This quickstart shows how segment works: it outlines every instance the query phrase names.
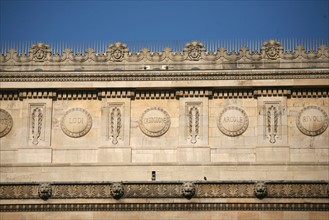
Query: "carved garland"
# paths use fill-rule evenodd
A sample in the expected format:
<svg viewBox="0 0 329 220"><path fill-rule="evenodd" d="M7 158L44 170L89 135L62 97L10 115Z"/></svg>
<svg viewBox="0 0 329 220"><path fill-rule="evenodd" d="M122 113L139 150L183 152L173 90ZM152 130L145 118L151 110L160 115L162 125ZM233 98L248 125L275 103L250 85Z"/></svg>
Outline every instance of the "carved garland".
<svg viewBox="0 0 329 220"><path fill-rule="evenodd" d="M31 142L35 145L37 145L39 143L39 139L41 134L43 118L43 114L41 109L38 107L36 108L34 108L32 112L32 135L33 141Z"/></svg>
<svg viewBox="0 0 329 220"><path fill-rule="evenodd" d="M121 118L121 112L119 108L118 107L114 107L111 112L111 132L112 142L113 144L117 144L121 129L122 125Z"/></svg>
<svg viewBox="0 0 329 220"><path fill-rule="evenodd" d="M279 115L277 109L277 108L272 105L272 106L268 108L267 115L267 126L270 139L270 143L272 143L272 144L276 142L277 135L278 131L278 125Z"/></svg>
<svg viewBox="0 0 329 220"><path fill-rule="evenodd" d="M199 110L196 106L192 106L189 110L188 115L189 120L188 121L189 135L191 138L191 143L194 144L197 142L197 138L199 134L199 123L200 119L199 114Z"/></svg>

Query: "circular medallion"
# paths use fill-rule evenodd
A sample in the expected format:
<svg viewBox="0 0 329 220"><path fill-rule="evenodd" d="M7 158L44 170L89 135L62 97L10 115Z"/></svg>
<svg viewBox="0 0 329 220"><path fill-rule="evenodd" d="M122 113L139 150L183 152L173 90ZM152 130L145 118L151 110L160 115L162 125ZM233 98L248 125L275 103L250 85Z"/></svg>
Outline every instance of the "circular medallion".
<svg viewBox="0 0 329 220"><path fill-rule="evenodd" d="M0 138L3 137L9 133L13 125L13 120L10 114L6 111L2 109L0 109Z"/></svg>
<svg viewBox="0 0 329 220"><path fill-rule="evenodd" d="M166 111L159 107L151 107L153 108L149 108L146 110L144 112L141 116L139 122L139 126L142 132L147 135L153 137L157 137L162 135L166 133L170 126L170 117L168 113Z"/></svg>
<svg viewBox="0 0 329 220"><path fill-rule="evenodd" d="M228 136L232 136L232 137L240 135L246 130L249 124L248 116L244 110L238 107L234 106L231 106L227 107L220 113L218 121L218 127L222 133Z"/></svg>
<svg viewBox="0 0 329 220"><path fill-rule="evenodd" d="M322 109L320 107L314 106L308 106L304 108L303 108L298 115L296 123L298 128L302 133L306 135L313 136L319 135L321 134L327 129L329 121L327 113Z"/></svg>
<svg viewBox="0 0 329 220"><path fill-rule="evenodd" d="M61 123L61 128L64 133L69 136L75 138L81 137L88 133L92 126L92 120L91 116L85 109L79 108L73 108L69 110L68 110L63 117Z"/></svg>

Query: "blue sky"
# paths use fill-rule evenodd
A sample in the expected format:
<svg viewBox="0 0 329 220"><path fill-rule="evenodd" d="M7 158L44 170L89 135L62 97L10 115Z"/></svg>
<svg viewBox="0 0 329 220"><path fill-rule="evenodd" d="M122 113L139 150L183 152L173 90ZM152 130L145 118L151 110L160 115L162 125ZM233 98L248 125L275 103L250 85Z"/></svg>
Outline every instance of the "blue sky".
<svg viewBox="0 0 329 220"><path fill-rule="evenodd" d="M79 42L88 41L119 41L123 42L132 41L151 40L155 41L174 40L188 41L193 40L212 40L274 38L329 38L329 0L323 1L314 0L294 1L279 0L275 1L266 0L260 1L222 1L218 0L208 1L169 0L165 1L139 1L135 0L107 1L19 1L15 0L5 1L1 0L1 41L44 41L48 42L61 41Z"/></svg>

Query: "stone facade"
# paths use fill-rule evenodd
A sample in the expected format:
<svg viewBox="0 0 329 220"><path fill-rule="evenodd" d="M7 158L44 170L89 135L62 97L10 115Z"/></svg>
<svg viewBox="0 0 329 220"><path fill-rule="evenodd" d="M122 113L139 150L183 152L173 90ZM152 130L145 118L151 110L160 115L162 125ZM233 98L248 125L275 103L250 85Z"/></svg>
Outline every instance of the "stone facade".
<svg viewBox="0 0 329 220"><path fill-rule="evenodd" d="M272 40L264 43L259 53L242 48L237 52L229 52L224 47L214 51L207 51L202 43L194 41L186 44L183 52L173 52L168 48L156 53L144 48L140 53L130 52L126 44L118 43L109 45L105 53L100 54L89 48L85 54L75 54L68 48L61 55L53 54L49 45L42 43L34 44L27 54L19 54L13 49L0 56L0 180L0 216L7 218L17 218L32 211L31 218L53 218L61 215L59 211L70 211L66 218L132 218L151 219L159 215L164 218L183 218L189 216L188 211L196 211L195 217L223 219L266 218L327 219L329 207L328 193L329 169L329 46L321 46L315 51L307 51L300 45L293 51L284 51L280 42ZM97 212L112 210L112 214ZM299 211L306 211L304 216L299 215ZM150 210L159 212L146 214Z"/></svg>

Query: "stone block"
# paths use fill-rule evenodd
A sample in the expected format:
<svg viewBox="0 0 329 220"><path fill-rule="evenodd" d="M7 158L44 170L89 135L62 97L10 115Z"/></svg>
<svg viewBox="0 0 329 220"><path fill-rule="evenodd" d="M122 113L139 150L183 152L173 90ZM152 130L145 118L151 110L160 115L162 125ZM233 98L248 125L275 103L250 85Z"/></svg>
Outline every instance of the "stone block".
<svg viewBox="0 0 329 220"><path fill-rule="evenodd" d="M26 149L18 149L17 154L17 162L20 163L52 163L52 149L44 148L38 148L28 149L24 148Z"/></svg>
<svg viewBox="0 0 329 220"><path fill-rule="evenodd" d="M271 146L273 147L265 146L257 146L256 149L256 161L259 162L288 162L290 159L290 153L289 146Z"/></svg>
<svg viewBox="0 0 329 220"><path fill-rule="evenodd" d="M210 147L206 146L204 147L178 147L177 150L177 162L210 162L211 158L210 157Z"/></svg>
<svg viewBox="0 0 329 220"><path fill-rule="evenodd" d="M73 150L67 149L63 150L53 150L53 163L96 163L97 161L97 150L85 149L75 149Z"/></svg>
<svg viewBox="0 0 329 220"><path fill-rule="evenodd" d="M17 151L15 150L1 150L0 153L0 164L12 164L17 162Z"/></svg>
<svg viewBox="0 0 329 220"><path fill-rule="evenodd" d="M97 161L99 163L130 163L131 161L131 148L129 147L120 147L116 148L99 148L97 154L98 154Z"/></svg>

